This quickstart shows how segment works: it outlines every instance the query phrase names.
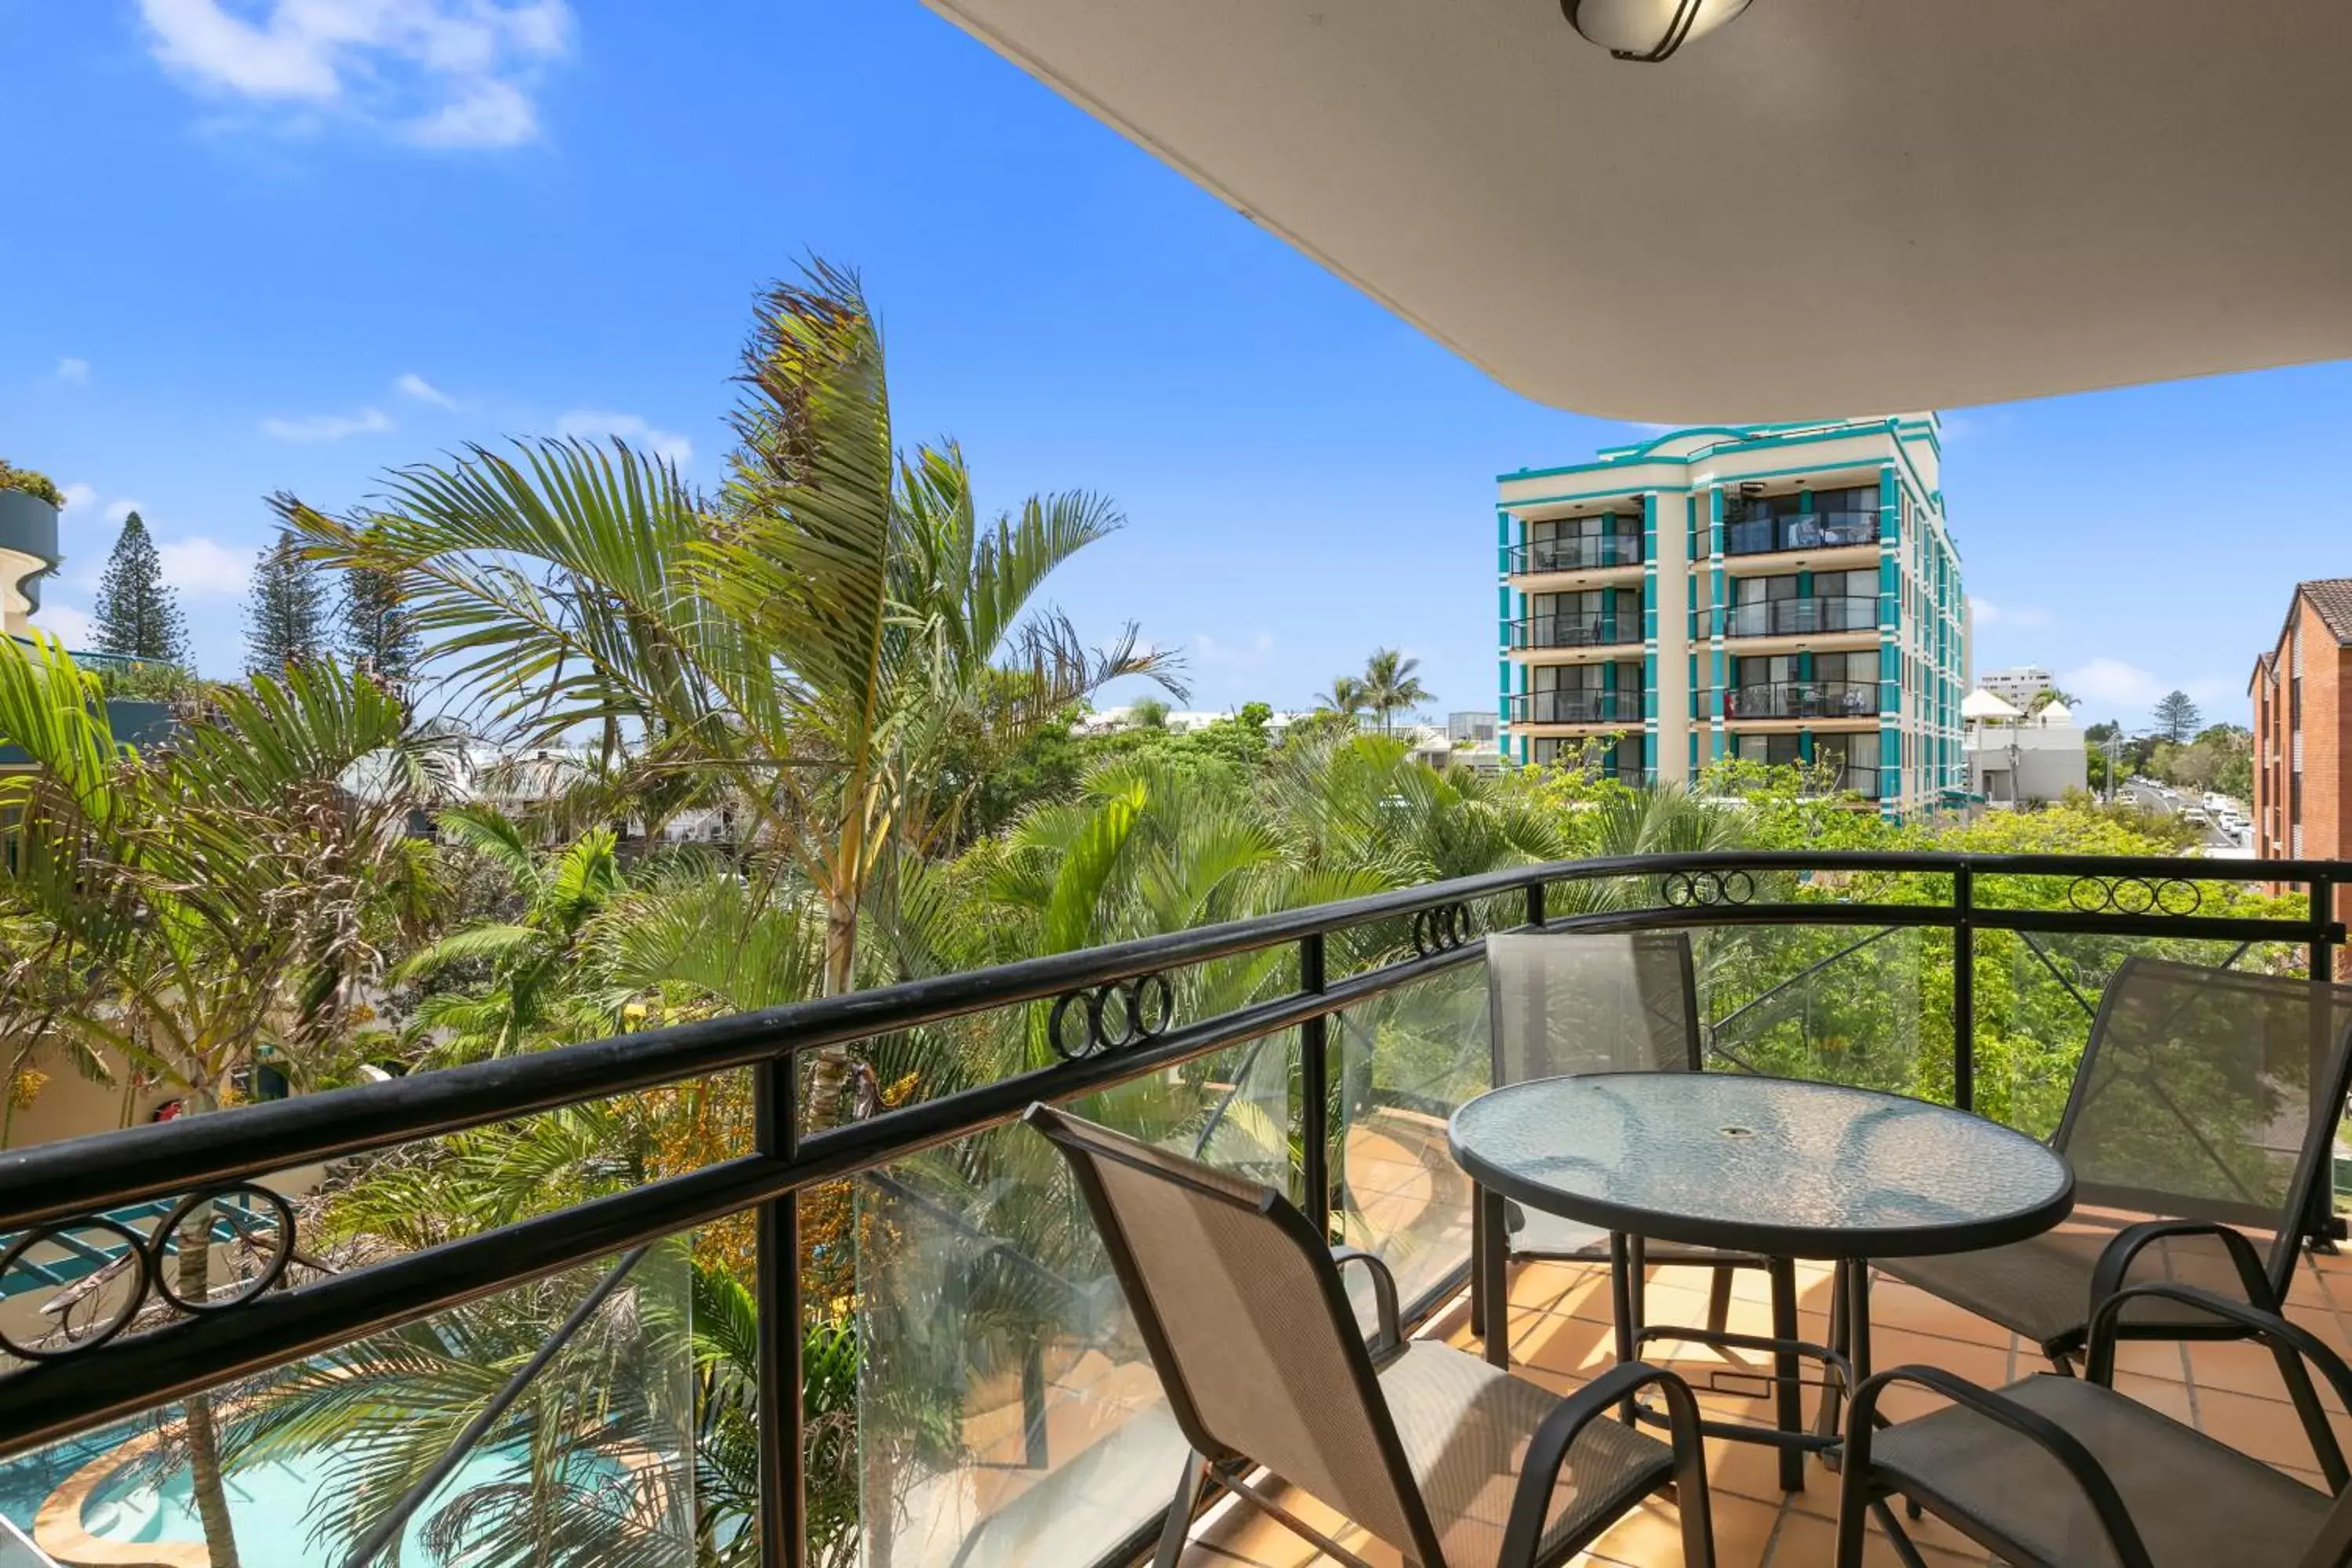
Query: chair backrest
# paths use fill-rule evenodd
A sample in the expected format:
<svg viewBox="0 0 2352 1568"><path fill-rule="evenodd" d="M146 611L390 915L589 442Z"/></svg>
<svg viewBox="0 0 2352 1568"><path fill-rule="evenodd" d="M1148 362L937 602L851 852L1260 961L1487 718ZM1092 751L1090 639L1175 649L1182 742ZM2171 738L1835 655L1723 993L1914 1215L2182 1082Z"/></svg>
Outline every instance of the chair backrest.
<svg viewBox="0 0 2352 1568"><path fill-rule="evenodd" d="M2271 1282L2283 1289L2319 1183L2332 1179L2333 1143L2352 1068L2352 987L2137 957L2126 961L2108 984L2053 1144L2074 1166L2079 1202L2161 1215L2206 1219L2272 1232Z"/></svg>
<svg viewBox="0 0 2352 1568"><path fill-rule="evenodd" d="M1244 1457L1297 1485L1420 1563L1439 1568L1444 1559L1327 1245L1283 1194L1039 1104L1024 1120L1052 1141L1069 1162L1181 1428L1197 1453L1213 1460Z"/></svg>
<svg viewBox="0 0 2352 1568"><path fill-rule="evenodd" d="M1704 1067L1690 942L1681 931L1622 934L1497 933L1486 938L1494 1077L1496 1086L1569 1073L1637 1070L1698 1071Z"/></svg>

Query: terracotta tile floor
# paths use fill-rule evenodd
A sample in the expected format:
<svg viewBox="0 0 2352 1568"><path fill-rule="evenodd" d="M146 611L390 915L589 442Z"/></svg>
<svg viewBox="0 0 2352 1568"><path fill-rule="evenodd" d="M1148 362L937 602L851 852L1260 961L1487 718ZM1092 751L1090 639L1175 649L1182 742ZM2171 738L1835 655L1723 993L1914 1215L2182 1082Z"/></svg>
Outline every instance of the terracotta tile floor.
<svg viewBox="0 0 2352 1568"><path fill-rule="evenodd" d="M2318 1486L2308 1448L2265 1352L2248 1345L2168 1346L2126 1345L2118 1388ZM1717 1559L1724 1568L1812 1568L1831 1563L1838 1479L1809 1459L1805 1490L1790 1495L1778 1490L1774 1452L1758 1445L1708 1440ZM1515 1371L1566 1393L1613 1363L1605 1272L1587 1266L1528 1264L1514 1277L1511 1331ZM2040 1354L1989 1322L1883 1276L1874 1287L1874 1359L1878 1368L1922 1361L1997 1385L2042 1368ZM1264 1515L1226 1503L1204 1517L1183 1568L1307 1568L1334 1562ZM2352 1255L2306 1259L2297 1269L2290 1313L2336 1350L2352 1356ZM1631 1568L1668 1568L1683 1562L1673 1505L1655 1501L1638 1509L1577 1563ZM1694 1269L1651 1270L1649 1321L1703 1323L1706 1277ZM1294 1489L1284 1500L1304 1518L1379 1568L1400 1563L1399 1554ZM1912 1533L1932 1568L1988 1562L1981 1550L1932 1520L1920 1521ZM1800 1266L1802 1337L1823 1342L1830 1286L1827 1268ZM1763 1276L1746 1269L1736 1274L1732 1329L1762 1333L1767 1326ZM1763 1399L1701 1390L1701 1401L1717 1413L1763 1421ZM1465 1301L1439 1318L1428 1332L1473 1350ZM1696 1346L1666 1360L1698 1384L1719 1358ZM1930 1407L1929 1397L1914 1393L1886 1402L1896 1418ZM1871 1564L1898 1562L1874 1525ZM2337 1410L2338 1433L2352 1444L2352 1419Z"/></svg>

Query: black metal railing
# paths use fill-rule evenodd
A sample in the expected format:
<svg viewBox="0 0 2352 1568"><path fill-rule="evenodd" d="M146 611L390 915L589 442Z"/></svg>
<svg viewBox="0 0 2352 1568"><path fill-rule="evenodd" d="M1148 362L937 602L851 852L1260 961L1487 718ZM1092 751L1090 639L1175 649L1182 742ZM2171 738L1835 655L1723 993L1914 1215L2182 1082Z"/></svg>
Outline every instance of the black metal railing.
<svg viewBox="0 0 2352 1568"><path fill-rule="evenodd" d="M1721 612L1724 636L1738 637L1877 630L1881 605L1877 597L1860 595L1822 596L1818 595L1749 602L1729 605Z"/></svg>
<svg viewBox="0 0 2352 1568"><path fill-rule="evenodd" d="M1854 719L1872 717L1879 711L1880 689L1876 682L1792 680L1747 685L1725 690L1726 717L1735 720Z"/></svg>
<svg viewBox="0 0 2352 1568"><path fill-rule="evenodd" d="M1562 689L1513 693L1508 700L1510 722L1521 724L1581 724L1641 723L1643 717L1643 694L1639 689Z"/></svg>
<svg viewBox="0 0 2352 1568"><path fill-rule="evenodd" d="M1880 536L1880 518L1876 510L1834 510L1789 514L1729 521L1725 524L1725 554L1744 555L1811 549L1828 549L1874 543Z"/></svg>
<svg viewBox="0 0 2352 1568"><path fill-rule="evenodd" d="M758 1215L763 1563L803 1563L800 1207L806 1192L1007 1124L1034 1100L1067 1100L1157 1077L1216 1052L1297 1030L1298 1085L1288 1094L1301 1206L1328 1234L1338 1193L1334 1110L1343 1053L1330 1020L1483 960L1482 929L1896 931L1935 939L1950 977L1933 988L1950 1020L1948 1100L1964 1110L1977 1105L1976 958L1987 932L2015 933L2087 1013L2097 989L2076 957L2060 964L2046 944L2101 937L2234 944L2230 963L2257 944L2292 944L2311 973L2330 973L2346 931L2329 911L2352 862L2264 861L2261 881L2307 889L2303 907L2263 900L2206 913L2210 889L2248 880L2243 866L2194 859L1822 851L1678 853L1525 867L773 1008L0 1153L0 1255L126 1206L172 1199L175 1215L212 1195L253 1191L274 1173L750 1068L755 1074L759 1131L753 1152L302 1284L271 1277L249 1294L175 1313L0 1375L0 1459L580 1267L601 1263L612 1289L647 1245L739 1214ZM815 1053L1017 1007L1052 1047L1050 1062L835 1126L808 1128L801 1061ZM1274 984L1205 1017L1178 1017L1171 977L1249 959ZM1460 1288L1466 1258L1415 1303L1424 1315ZM2032 879L2066 888L2062 909L2010 893ZM1125 1541L1101 1542L1107 1561L1158 1527L1148 1519ZM549 1341L551 1356L594 1306L589 1300Z"/></svg>
<svg viewBox="0 0 2352 1568"><path fill-rule="evenodd" d="M1513 574L1564 572L1642 564L1643 542L1640 534L1601 534L1533 541L1510 548L1508 571Z"/></svg>
<svg viewBox="0 0 2352 1568"><path fill-rule="evenodd" d="M1514 648L1549 648L1631 645L1643 640L1640 615L1603 613L1538 615L1509 622L1510 647Z"/></svg>

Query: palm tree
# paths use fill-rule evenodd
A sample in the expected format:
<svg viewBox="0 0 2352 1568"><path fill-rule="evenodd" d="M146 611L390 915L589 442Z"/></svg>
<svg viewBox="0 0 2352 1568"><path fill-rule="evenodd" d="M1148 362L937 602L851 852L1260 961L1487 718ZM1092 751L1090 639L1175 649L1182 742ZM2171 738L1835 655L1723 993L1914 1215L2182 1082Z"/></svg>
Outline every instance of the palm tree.
<svg viewBox="0 0 2352 1568"><path fill-rule="evenodd" d="M579 941L593 920L624 888L615 835L609 826L594 827L542 859L522 826L492 807L470 805L440 813L437 825L445 841L483 856L507 878L522 901L517 919L479 922L451 931L415 951L392 973L396 983L424 979L466 961L488 961L492 983L481 992L444 991L420 1001L411 1024L414 1036L436 1040L429 1056L436 1064L498 1057L556 1042L584 1020L574 982Z"/></svg>
<svg viewBox="0 0 2352 1568"><path fill-rule="evenodd" d="M113 736L99 682L77 669L59 644L37 632L30 645L0 641L0 735L24 752L27 765L0 780L0 816L9 820L16 861L4 895L15 926L47 933L19 945L5 993L8 1034L63 1033L100 1061L124 1064L179 1088L184 1115L220 1106L265 1053L299 1089L318 1088L346 1072L355 987L381 966L377 941L415 900L417 863L405 835L411 808L436 797L446 780L446 739L417 729L399 697L367 677L321 661L215 691L160 756L144 758ZM201 1394L183 1402L195 1500L215 1568L236 1568L239 1556L223 1486L213 1401ZM177 1289L184 1300L209 1295L207 1248L179 1248ZM14 972L34 958L55 965L45 982Z"/></svg>
<svg viewBox="0 0 2352 1568"><path fill-rule="evenodd" d="M1378 648L1370 656L1359 689L1363 706L1381 716L1383 735L1392 733L1394 714L1433 699L1414 675L1419 662L1392 648Z"/></svg>
<svg viewBox="0 0 2352 1568"><path fill-rule="evenodd" d="M1108 501L1078 491L1030 498L1011 515L981 522L962 453L952 444L900 454L894 443L880 333L856 278L820 263L762 296L743 362L730 479L712 501L690 493L669 465L630 451L551 441L520 445L513 458L476 447L453 467L403 469L376 510L338 521L281 496L279 512L327 560L391 573L441 665L524 745L591 726L629 770L648 778L682 771L732 779L749 816L747 840L773 851L824 910L823 990L835 994L855 986L860 908L898 848L931 842L946 824L926 818L934 761L973 714L1006 746L1116 678L1144 674L1181 695L1170 656L1142 647L1132 625L1105 650L1088 648L1065 615L1032 605L1055 567L1121 525ZM814 1114L834 1120L851 1064L843 1047L817 1060Z"/></svg>
<svg viewBox="0 0 2352 1568"><path fill-rule="evenodd" d="M1340 676L1334 679L1328 691L1318 695L1316 700L1319 707L1353 720L1365 710L1367 703L1363 684L1353 677Z"/></svg>

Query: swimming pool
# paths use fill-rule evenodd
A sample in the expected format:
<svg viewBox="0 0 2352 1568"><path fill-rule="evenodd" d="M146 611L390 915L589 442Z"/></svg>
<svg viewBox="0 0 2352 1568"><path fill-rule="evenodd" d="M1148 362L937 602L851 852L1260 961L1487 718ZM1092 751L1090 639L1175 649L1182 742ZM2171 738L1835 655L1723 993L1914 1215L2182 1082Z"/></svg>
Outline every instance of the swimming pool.
<svg viewBox="0 0 2352 1568"><path fill-rule="evenodd" d="M163 1470L142 1458L152 1426L135 1421L0 1465L0 1514L32 1536L37 1515L60 1487L79 1488L87 1469L101 1461L115 1460L79 1500L79 1523L89 1536L101 1542L129 1544L204 1542L204 1529L193 1498L193 1476L184 1462ZM315 1499L333 1479L334 1455L322 1451L276 1461L238 1465L225 1479L224 1486L242 1558L248 1568L340 1568L351 1543L316 1541L309 1530ZM423 1539L429 1519L447 1500L479 1487L525 1479L525 1455L517 1448L474 1454L413 1516L403 1535L398 1560L409 1568L471 1568L468 1557L445 1558L427 1550ZM588 1487L625 1481L625 1471L617 1462L594 1458L573 1479Z"/></svg>
<svg viewBox="0 0 2352 1568"><path fill-rule="evenodd" d="M309 1526L314 1500L331 1474L334 1456L321 1451L280 1461L237 1466L223 1480L242 1559L258 1568L341 1568L349 1543L313 1542ZM193 1474L184 1464L161 1476L134 1461L115 1471L89 1493L81 1507L81 1526L98 1540L115 1542L204 1542L204 1529L193 1497ZM426 1551L423 1539L426 1521L442 1503L474 1488L520 1478L520 1456L485 1451L472 1457L412 1518L401 1542L399 1562L441 1568L444 1559Z"/></svg>

